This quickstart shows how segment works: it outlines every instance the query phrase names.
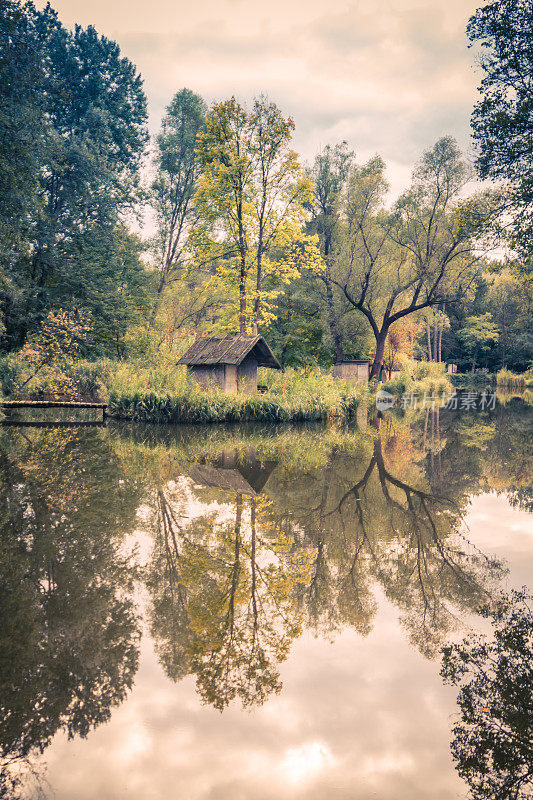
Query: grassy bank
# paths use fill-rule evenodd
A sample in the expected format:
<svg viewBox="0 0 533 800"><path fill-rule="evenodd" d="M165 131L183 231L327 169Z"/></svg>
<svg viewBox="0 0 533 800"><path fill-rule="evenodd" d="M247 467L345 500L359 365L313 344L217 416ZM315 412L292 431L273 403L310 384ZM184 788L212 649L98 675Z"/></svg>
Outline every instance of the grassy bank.
<svg viewBox="0 0 533 800"><path fill-rule="evenodd" d="M512 390L524 391L528 388L533 388L533 370L529 370L522 374L517 374L505 369L501 369L497 374L496 381L498 388L502 388Z"/></svg>
<svg viewBox="0 0 533 800"><path fill-rule="evenodd" d="M61 399L104 401L108 403L108 414L114 418L143 422L188 424L244 422L276 423L295 422L316 422L328 420L349 420L356 417L358 408L373 404L376 387L336 380L329 372L320 369L275 371L263 369L259 371L259 383L266 387L266 392L256 395L227 395L216 389L204 390L188 378L185 370L172 364L148 365L136 362L118 362L102 359L94 362L78 361L61 374L61 384L54 386L53 376L45 371L24 388L24 396L33 399L49 399L55 395ZM387 390L399 395L406 391L421 394L449 391L450 385L441 365L407 361L405 367L397 378L382 385ZM4 373L4 381L11 396L21 396L14 381L10 387Z"/></svg>
<svg viewBox="0 0 533 800"><path fill-rule="evenodd" d="M483 390L483 389L496 386L496 374L485 372L470 373L457 373L450 376L452 384L459 388L467 388L475 390Z"/></svg>
<svg viewBox="0 0 533 800"><path fill-rule="evenodd" d="M109 414L116 418L138 421L172 423L255 422L307 422L331 419L348 419L356 415L358 406L369 399L369 387L336 382L330 375L317 370L304 373L289 369L272 377L261 377L267 384L267 392L257 395L227 395L214 389L209 391L202 390L181 372L173 378L171 387L149 373L145 375L136 372L135 376L123 368L110 380L109 401Z"/></svg>

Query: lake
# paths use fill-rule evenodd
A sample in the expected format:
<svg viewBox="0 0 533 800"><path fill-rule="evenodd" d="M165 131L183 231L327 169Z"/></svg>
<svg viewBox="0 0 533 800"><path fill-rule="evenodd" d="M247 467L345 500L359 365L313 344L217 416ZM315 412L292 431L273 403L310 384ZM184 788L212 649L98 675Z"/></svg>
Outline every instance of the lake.
<svg viewBox="0 0 533 800"><path fill-rule="evenodd" d="M492 407L388 415L363 427L167 427L157 426L12 427L0 429L0 797L90 800L349 798L353 800L446 800L468 796L468 778L458 775L450 747L458 718L457 689L441 678L442 648L491 629L479 610L501 593L530 584L533 564L532 408L516 397Z"/></svg>

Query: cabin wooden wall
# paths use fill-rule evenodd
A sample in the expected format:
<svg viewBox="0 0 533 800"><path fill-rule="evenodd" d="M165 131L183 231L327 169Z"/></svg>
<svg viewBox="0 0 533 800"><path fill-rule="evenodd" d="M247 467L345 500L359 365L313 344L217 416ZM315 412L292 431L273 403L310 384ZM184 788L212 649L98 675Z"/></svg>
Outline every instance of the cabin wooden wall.
<svg viewBox="0 0 533 800"><path fill-rule="evenodd" d="M369 377L369 362L358 363L354 362L337 362L333 368L333 373L334 377L345 380L355 381L359 383L367 382Z"/></svg>
<svg viewBox="0 0 533 800"><path fill-rule="evenodd" d="M215 387L225 392L225 370L224 365L218 365L216 366L192 366L188 368L189 375L201 386L205 388Z"/></svg>
<svg viewBox="0 0 533 800"><path fill-rule="evenodd" d="M189 373L202 388L215 387L228 394L243 393L253 394L257 393L257 362L254 356L249 356L239 365L193 366L189 367Z"/></svg>
<svg viewBox="0 0 533 800"><path fill-rule="evenodd" d="M233 394L237 392L238 388L238 382L237 371L238 369L236 365L231 365L225 364L225 382L224 389L225 393L229 394Z"/></svg>
<svg viewBox="0 0 533 800"><path fill-rule="evenodd" d="M257 394L257 361L254 357L249 355L238 367L237 372L238 393Z"/></svg>

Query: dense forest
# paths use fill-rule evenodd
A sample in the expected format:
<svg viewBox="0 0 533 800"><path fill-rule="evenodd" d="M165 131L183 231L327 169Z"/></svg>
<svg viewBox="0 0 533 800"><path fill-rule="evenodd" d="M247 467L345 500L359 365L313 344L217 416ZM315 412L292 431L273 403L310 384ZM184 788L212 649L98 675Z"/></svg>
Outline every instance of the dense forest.
<svg viewBox="0 0 533 800"><path fill-rule="evenodd" d="M328 369L335 361L364 357L373 361L371 377L378 377L381 367L398 368L404 358L457 364L460 371L528 370L533 360L532 304L533 120L533 48L528 33L532 12L530 0L497 0L485 4L469 20L467 35L479 60L480 96L471 119L477 161L472 164L446 134L418 158L409 188L391 201L384 160L377 154L364 164L356 157L357 142L332 142L306 165L292 147L295 122L263 94L247 107L234 97L208 104L190 88L179 88L169 102L155 138L148 135L147 102L140 73L115 43L91 27L68 30L49 5L43 10L19 0L4 0L0 12L0 370L4 393L18 381L19 391L57 361L172 364L197 336L262 332L284 367Z"/></svg>

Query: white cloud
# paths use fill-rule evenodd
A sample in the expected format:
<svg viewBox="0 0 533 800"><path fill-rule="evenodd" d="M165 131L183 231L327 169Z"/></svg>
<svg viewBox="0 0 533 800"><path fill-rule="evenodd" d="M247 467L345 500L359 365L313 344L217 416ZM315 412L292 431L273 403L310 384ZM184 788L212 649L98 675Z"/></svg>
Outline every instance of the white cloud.
<svg viewBox="0 0 533 800"><path fill-rule="evenodd" d="M386 160L401 166L402 177L421 152L443 134L454 134L464 148L469 144L469 114L475 99L476 76L471 66L473 58L466 46L465 24L478 3L474 0L379 0L373 3L342 0L302 0L298 2L247 0L200 0L194 4L155 0L148 4L129 0L56 0L55 6L66 24L94 24L99 31L116 39L144 76L149 102L152 130L156 130L165 106L174 92L185 84L211 101L235 95L246 101L264 90L296 122L295 147L310 161L320 146L344 138L358 154L379 152Z"/></svg>

